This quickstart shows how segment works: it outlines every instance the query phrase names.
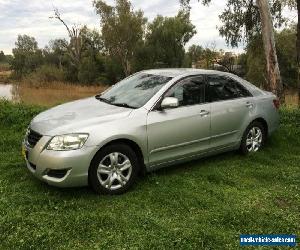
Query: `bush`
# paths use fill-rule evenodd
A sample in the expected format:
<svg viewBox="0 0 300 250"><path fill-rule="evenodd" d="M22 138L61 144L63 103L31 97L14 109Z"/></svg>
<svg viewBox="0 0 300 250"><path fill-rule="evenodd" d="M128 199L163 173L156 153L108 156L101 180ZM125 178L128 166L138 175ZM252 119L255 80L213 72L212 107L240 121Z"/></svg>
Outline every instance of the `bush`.
<svg viewBox="0 0 300 250"><path fill-rule="evenodd" d="M42 65L42 66L36 69L36 70L25 77L23 79L25 82L31 84L29 85L38 86L43 85L50 82L57 81L64 81L65 79L65 75L64 70L59 68L54 65Z"/></svg>
<svg viewBox="0 0 300 250"><path fill-rule="evenodd" d="M10 65L7 63L2 63L1 61L0 66L0 72L7 71L11 70L10 69Z"/></svg>
<svg viewBox="0 0 300 250"><path fill-rule="evenodd" d="M80 63L78 74L78 78L79 82L84 83L95 83L95 81L99 74L98 67L96 66L98 66L95 60L92 59L94 58L89 57L85 57L84 59L83 57L81 64Z"/></svg>
<svg viewBox="0 0 300 250"><path fill-rule="evenodd" d="M23 130L23 128L28 126L32 118L39 113L44 110L44 108L39 106L28 106L30 105L24 106L22 103L14 104L6 100L1 100L0 98L0 127L2 128L6 128L19 130Z"/></svg>

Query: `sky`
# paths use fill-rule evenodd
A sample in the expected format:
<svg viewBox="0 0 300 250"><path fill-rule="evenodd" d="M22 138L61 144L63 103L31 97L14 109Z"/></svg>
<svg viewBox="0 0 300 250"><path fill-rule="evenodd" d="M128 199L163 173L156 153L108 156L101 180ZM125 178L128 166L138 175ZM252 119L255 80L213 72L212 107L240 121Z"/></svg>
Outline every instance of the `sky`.
<svg viewBox="0 0 300 250"><path fill-rule="evenodd" d="M92 29L99 29L100 19L96 14L91 0L0 0L0 51L3 50L5 54L11 54L16 40L19 34L26 34L35 37L40 47L44 47L51 39L62 38L67 38L67 34L64 26L55 19L48 18L53 15L53 7L58 8L62 17L68 24L85 25ZM192 44L196 44L205 47L210 46L213 42L217 49L223 49L226 51L242 52L244 45L242 44L237 48L234 49L226 46L224 38L220 37L218 31L217 26L221 25L218 16L225 7L225 0L214 0L209 7L201 5L197 0L191 0L191 21L196 27L197 34L190 40L186 47ZM144 15L151 22L157 15L170 16L175 16L180 7L179 0L131 0L134 9L140 9L144 11ZM283 14L295 22L297 22L297 17L295 12L286 9ZM106 0L107 3L113 5L115 0Z"/></svg>

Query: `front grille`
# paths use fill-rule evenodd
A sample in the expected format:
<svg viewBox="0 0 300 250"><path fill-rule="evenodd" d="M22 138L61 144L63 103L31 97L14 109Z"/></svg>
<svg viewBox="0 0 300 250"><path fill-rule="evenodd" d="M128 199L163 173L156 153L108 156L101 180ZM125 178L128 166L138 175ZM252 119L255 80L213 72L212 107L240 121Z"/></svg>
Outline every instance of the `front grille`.
<svg viewBox="0 0 300 250"><path fill-rule="evenodd" d="M28 145L32 148L36 145L39 140L41 139L42 135L41 135L38 133L30 129L28 134L27 135L26 141Z"/></svg>

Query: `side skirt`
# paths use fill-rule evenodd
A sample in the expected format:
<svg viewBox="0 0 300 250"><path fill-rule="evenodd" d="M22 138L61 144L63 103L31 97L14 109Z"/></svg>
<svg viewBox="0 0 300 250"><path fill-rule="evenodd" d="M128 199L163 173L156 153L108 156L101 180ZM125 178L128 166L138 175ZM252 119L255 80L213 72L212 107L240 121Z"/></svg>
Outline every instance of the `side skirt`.
<svg viewBox="0 0 300 250"><path fill-rule="evenodd" d="M147 172L151 172L156 170L162 168L190 161L207 157L215 155L226 152L233 151L238 149L240 145L240 142L238 142L233 145L228 146L216 149L212 149L212 150L197 154L189 156L179 158L175 160L169 161L164 162L162 163L151 165L146 166L146 168Z"/></svg>

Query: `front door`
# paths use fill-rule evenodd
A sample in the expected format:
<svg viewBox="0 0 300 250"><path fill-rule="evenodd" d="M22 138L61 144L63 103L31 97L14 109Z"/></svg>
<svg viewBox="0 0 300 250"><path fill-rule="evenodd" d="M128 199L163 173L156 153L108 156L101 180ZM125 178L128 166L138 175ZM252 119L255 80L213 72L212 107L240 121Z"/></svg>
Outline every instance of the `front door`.
<svg viewBox="0 0 300 250"><path fill-rule="evenodd" d="M210 125L210 105L206 99L206 84L204 76L198 76L185 79L179 82L172 87L165 93L164 97L176 97L179 101L179 106L171 109L155 110L149 112L147 120L148 143L149 159L150 164L154 165L194 155L209 149Z"/></svg>

